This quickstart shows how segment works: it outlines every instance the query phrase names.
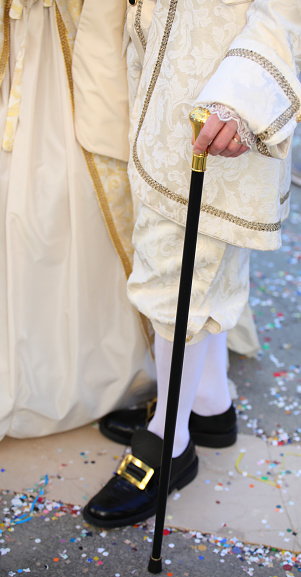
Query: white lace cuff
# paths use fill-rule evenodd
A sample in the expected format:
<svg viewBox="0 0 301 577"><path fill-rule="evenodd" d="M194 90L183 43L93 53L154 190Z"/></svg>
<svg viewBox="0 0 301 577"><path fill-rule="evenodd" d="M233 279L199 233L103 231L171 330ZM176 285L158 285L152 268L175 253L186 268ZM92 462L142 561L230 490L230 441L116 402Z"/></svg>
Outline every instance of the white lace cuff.
<svg viewBox="0 0 301 577"><path fill-rule="evenodd" d="M240 137L241 141L246 146L251 149L255 145L256 141L256 137L250 130L248 126L247 122L240 118L240 116L232 109L221 104L217 103L213 103L205 106L212 114L217 114L218 118L222 121L227 122L231 120L236 120L238 127L237 132Z"/></svg>

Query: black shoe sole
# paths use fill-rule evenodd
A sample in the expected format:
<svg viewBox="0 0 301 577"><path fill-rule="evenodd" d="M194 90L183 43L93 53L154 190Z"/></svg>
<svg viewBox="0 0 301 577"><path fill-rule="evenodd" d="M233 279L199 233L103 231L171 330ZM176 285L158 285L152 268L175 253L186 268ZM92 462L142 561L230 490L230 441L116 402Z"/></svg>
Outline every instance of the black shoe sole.
<svg viewBox="0 0 301 577"><path fill-rule="evenodd" d="M226 448L236 443L237 437L237 426L236 426L228 432L224 433L217 434L193 431L194 432L190 431L191 438L195 445L200 446L211 448ZM99 423L99 428L101 433L107 438L119 444L130 446L131 442L131 436L128 438L123 435L118 435L118 433L112 433L106 426L102 419Z"/></svg>
<svg viewBox="0 0 301 577"><path fill-rule="evenodd" d="M144 521L156 514L157 502L156 500L149 509L126 518L113 520L99 520L91 516L88 511L86 506L83 510L83 516L85 521L90 524L102 528L116 528L135 524L142 521ZM192 464L178 478L174 483L170 485L169 493L170 495L174 489L180 490L194 480L198 472L198 457L196 457Z"/></svg>
<svg viewBox="0 0 301 577"><path fill-rule="evenodd" d="M210 448L225 448L231 446L236 443L237 437L237 426L236 426L227 433L216 434L210 433L205 433L201 432L199 433L195 431L194 432L190 431L191 438L195 445L202 446Z"/></svg>
<svg viewBox="0 0 301 577"><path fill-rule="evenodd" d="M102 434L107 438L119 444L130 446L131 445L131 441L132 435L128 437L125 436L117 433L113 433L110 429L108 429L102 419L99 422L99 429ZM140 427L143 428L145 427Z"/></svg>

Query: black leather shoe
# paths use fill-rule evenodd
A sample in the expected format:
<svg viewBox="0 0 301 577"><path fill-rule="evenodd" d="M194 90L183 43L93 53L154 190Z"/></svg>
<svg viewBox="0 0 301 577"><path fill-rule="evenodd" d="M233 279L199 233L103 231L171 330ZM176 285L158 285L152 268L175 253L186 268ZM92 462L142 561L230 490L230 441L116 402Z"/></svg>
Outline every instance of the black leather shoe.
<svg viewBox="0 0 301 577"><path fill-rule="evenodd" d="M207 417L198 415L192 411L190 416L189 425L190 434L193 441L196 445L214 448L223 448L231 446L236 442L237 436L236 412L232 403L230 407L226 412L221 414Z"/></svg>
<svg viewBox="0 0 301 577"><path fill-rule="evenodd" d="M214 448L224 448L230 446L236 442L237 434L236 413L232 403L230 407L225 413L209 417L200 416L193 412L191 414L189 424L190 433L192 441L197 445ZM130 445L134 432L146 428L154 413L156 405L156 398L147 404L146 408L130 409L125 409L112 412L103 417L99 423L100 430L104 436L118 443L126 445Z"/></svg>
<svg viewBox="0 0 301 577"><path fill-rule="evenodd" d="M134 524L147 519L156 513L161 455L163 442L158 436L146 430L135 432L132 441L132 454L126 456L115 475L90 501L84 509L83 514L85 520L89 523L105 528L111 528ZM186 449L179 457L172 459L169 494L175 489L181 489L193 480L197 474L198 468L198 461L192 441L190 441Z"/></svg>
<svg viewBox="0 0 301 577"><path fill-rule="evenodd" d="M155 411L157 398L155 398L147 403L146 407L135 409L123 409L111 412L103 417L99 422L99 428L102 434L111 440L124 445L131 445L132 437L135 432L146 428L149 422L153 416Z"/></svg>

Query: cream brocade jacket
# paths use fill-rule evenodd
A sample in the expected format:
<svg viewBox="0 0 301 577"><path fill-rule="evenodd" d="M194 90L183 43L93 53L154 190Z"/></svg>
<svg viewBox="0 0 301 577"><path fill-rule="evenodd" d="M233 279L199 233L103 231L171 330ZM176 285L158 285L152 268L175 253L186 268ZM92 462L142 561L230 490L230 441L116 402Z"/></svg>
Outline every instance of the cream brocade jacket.
<svg viewBox="0 0 301 577"><path fill-rule="evenodd" d="M144 57L141 75L130 121L130 146L129 169L132 191L141 201L175 222L185 226L190 176L191 134L188 113L194 106L218 102L236 110L257 137L256 148L236 159L208 157L199 228L200 232L238 246L266 250L277 249L281 243L281 221L288 215L290 180L290 142L301 107L301 86L297 77L297 67L301 60L301 0L157 0L149 31L144 28L144 11L151 0L138 0L136 7L129 6L128 10L135 10L133 32ZM128 129L127 108L126 62L120 57L126 1L113 0L100 10L98 0L85 0L74 53L75 109L77 134L81 144L89 150L126 159L127 153L126 133ZM106 142L99 140L98 130L103 122L111 126Z"/></svg>

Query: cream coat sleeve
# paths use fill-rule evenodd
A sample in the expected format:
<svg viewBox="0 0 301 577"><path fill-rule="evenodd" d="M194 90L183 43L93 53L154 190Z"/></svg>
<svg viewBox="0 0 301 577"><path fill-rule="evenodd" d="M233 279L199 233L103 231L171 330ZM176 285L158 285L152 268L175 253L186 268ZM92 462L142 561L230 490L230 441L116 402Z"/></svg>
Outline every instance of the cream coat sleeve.
<svg viewBox="0 0 301 577"><path fill-rule="evenodd" d="M123 33L127 4L127 0L114 0L99 2L99 0L85 0L82 11L74 47L72 69L74 93L75 121L76 136L81 145L90 152L128 161L129 153L128 133L129 129L129 111L126 57L123 53Z"/></svg>
<svg viewBox="0 0 301 577"><path fill-rule="evenodd" d="M301 61L301 0L254 0L250 5L247 14L247 23L242 31L233 42L224 59L199 96L196 103L202 105L218 102L234 109L248 124L251 130L257 137L257 148L259 152L279 158L283 158L287 155L291 137L296 126L296 117L300 114L301 86L297 76L297 66ZM238 4L238 0L222 0L226 5Z"/></svg>

